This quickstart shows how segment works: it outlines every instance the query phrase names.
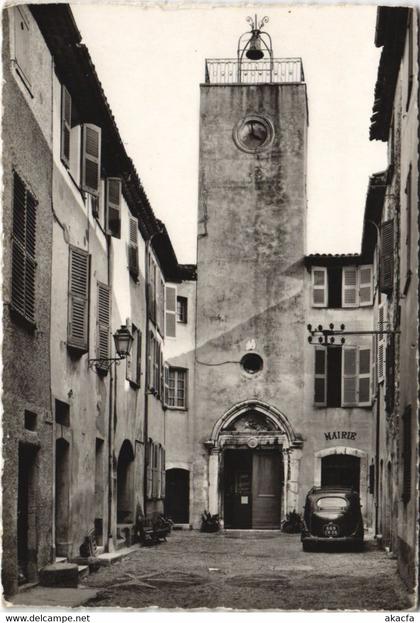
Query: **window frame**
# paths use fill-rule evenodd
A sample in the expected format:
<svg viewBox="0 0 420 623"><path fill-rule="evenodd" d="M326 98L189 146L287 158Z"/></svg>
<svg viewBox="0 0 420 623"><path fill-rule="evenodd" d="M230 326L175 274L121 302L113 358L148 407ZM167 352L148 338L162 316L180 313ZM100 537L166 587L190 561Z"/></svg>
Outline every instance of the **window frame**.
<svg viewBox="0 0 420 623"><path fill-rule="evenodd" d="M177 295L176 300L176 322L180 324L188 324L188 298L184 296Z"/></svg>
<svg viewBox="0 0 420 623"><path fill-rule="evenodd" d="M67 333L67 348L81 356L89 351L90 303L90 254L86 251L69 244L68 291L68 310ZM74 254L87 257L85 295L83 296L72 292L72 287L73 281L72 277L73 257ZM75 340L72 336L71 319L73 318L72 311L72 305L73 299L80 299L84 304L84 308L85 338L83 342Z"/></svg>
<svg viewBox="0 0 420 623"><path fill-rule="evenodd" d="M168 409L185 411L188 410L188 369L186 368L169 366L166 363L165 368L165 405ZM182 405L177 404L179 399L178 392L178 387L179 377L182 372L184 385L183 388L184 397ZM174 374L173 383L173 400L174 404L169 404L169 397L171 389L171 374Z"/></svg>

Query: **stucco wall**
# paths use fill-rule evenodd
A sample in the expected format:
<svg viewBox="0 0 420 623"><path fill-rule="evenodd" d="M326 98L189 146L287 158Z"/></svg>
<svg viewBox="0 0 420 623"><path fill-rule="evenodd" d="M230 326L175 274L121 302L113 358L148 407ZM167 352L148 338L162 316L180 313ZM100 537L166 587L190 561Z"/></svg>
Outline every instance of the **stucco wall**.
<svg viewBox="0 0 420 623"><path fill-rule="evenodd" d="M202 443L209 439L213 424L232 406L247 399L259 399L274 406L284 413L297 431L302 430L304 422L303 387L303 343L304 321L303 298L303 264L306 209L306 93L304 84L266 85L201 86L199 223L197 302L197 343L195 377L196 400L194 434L194 522L198 522L201 512L208 507L208 454ZM250 113L267 115L274 127L274 140L270 149L256 154L239 150L232 139L233 129L243 116ZM263 358L264 368L253 377L242 370L239 361L247 351L250 340L254 340L254 351Z"/></svg>
<svg viewBox="0 0 420 623"><path fill-rule="evenodd" d="M31 37L31 53L37 56L39 68L34 85L34 97L30 96L10 60L13 56L13 49L9 46L13 25L13 9L3 11L3 153L3 341L3 469L2 479L3 491L3 541L2 564L3 584L6 595L17 590L17 508L19 447L32 447L36 453L35 465L31 468L34 472L31 512L35 515L35 527L30 538L29 548L31 579L36 579L37 570L51 560L52 532L52 443L53 435L49 379L50 375L50 305L52 229L51 198L51 122L51 68L48 51L34 21L30 19ZM35 328L31 330L11 316L11 247L13 184L13 169L17 172L37 200L36 223ZM25 409L37 415L35 431L25 430ZM40 107L44 108L42 118L38 115Z"/></svg>

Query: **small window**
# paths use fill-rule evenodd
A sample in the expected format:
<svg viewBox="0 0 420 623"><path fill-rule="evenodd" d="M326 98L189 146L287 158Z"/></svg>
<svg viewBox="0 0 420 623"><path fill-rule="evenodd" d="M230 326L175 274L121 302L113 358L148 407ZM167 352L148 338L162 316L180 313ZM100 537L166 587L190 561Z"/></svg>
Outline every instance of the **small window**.
<svg viewBox="0 0 420 623"><path fill-rule="evenodd" d="M181 296L177 296L177 307L176 318L178 323L181 323L186 324L188 319L187 317L187 313L188 309L187 310L188 299L185 297Z"/></svg>
<svg viewBox="0 0 420 623"><path fill-rule="evenodd" d="M259 354L251 352L253 353L248 353L242 357L241 362L241 366L243 370L249 374L253 375L259 373L263 368L263 360Z"/></svg>
<svg viewBox="0 0 420 623"><path fill-rule="evenodd" d="M30 411L25 410L24 417L24 426L26 430L32 431L36 431L37 425L37 414Z"/></svg>
<svg viewBox="0 0 420 623"><path fill-rule="evenodd" d="M35 287L36 265L35 251L36 235L37 202L20 177L14 171L13 202L12 251L12 273L11 304L12 310L16 312L24 319L33 325L35 321Z"/></svg>
<svg viewBox="0 0 420 623"><path fill-rule="evenodd" d="M70 409L69 404L57 399L55 401L55 421L59 424L68 427L70 426Z"/></svg>
<svg viewBox="0 0 420 623"><path fill-rule="evenodd" d="M317 500L317 508L320 510L344 510L349 506L348 502L345 498L336 496L329 497L323 497Z"/></svg>
<svg viewBox="0 0 420 623"><path fill-rule="evenodd" d="M175 408L186 409L187 407L187 370L178 368L165 367L165 402L166 406Z"/></svg>

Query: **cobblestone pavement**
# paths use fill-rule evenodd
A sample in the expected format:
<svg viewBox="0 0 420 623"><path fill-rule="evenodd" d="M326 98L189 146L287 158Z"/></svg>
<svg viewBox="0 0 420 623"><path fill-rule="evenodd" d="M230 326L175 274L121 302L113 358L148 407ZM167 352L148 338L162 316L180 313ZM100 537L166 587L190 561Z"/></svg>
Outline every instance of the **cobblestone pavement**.
<svg viewBox="0 0 420 623"><path fill-rule="evenodd" d="M99 590L97 597L85 605L95 607L129 607L138 609L154 606L165 608L211 608L307 610L328 609L375 610L405 610L410 608L410 600L396 572L396 562L369 541L363 553L330 551L303 553L298 535L290 535L273 532L231 532L216 534L203 534L198 532L174 531L166 542L154 547L143 547L112 567L101 569L84 580L85 585Z"/></svg>

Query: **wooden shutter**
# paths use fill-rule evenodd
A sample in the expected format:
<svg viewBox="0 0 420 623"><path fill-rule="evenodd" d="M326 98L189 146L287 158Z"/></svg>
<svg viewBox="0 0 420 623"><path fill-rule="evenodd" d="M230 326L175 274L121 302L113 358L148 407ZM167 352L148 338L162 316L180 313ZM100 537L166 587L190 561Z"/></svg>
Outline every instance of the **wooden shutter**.
<svg viewBox="0 0 420 623"><path fill-rule="evenodd" d="M163 353L161 348L160 351L160 380L159 378L160 386L160 397L163 405L165 402L165 393L164 372L164 368Z"/></svg>
<svg viewBox="0 0 420 623"><path fill-rule="evenodd" d="M138 386L140 385L140 377L141 355L141 331L134 326L136 325L132 325L133 342L130 354L126 357L126 378L129 382L133 383Z"/></svg>
<svg viewBox="0 0 420 623"><path fill-rule="evenodd" d="M383 383L385 376L385 356L386 334L377 334L377 377L378 383ZM385 322L385 308L382 302L378 307L378 330L383 330L385 327L384 320Z"/></svg>
<svg viewBox="0 0 420 623"><path fill-rule="evenodd" d="M155 339L154 342L153 374L153 387L155 390L157 395L159 396L160 388L160 376L159 372L160 366L160 345L157 339Z"/></svg>
<svg viewBox="0 0 420 623"><path fill-rule="evenodd" d="M160 497L165 499L166 487L166 454L165 450L166 449L161 446L160 450L161 450L160 466L161 472L161 493Z"/></svg>
<svg viewBox="0 0 420 623"><path fill-rule="evenodd" d="M154 355L154 337L152 332L150 330L148 337L148 350L147 369L147 373L148 385L149 389L153 389L153 377L154 367L153 363Z"/></svg>
<svg viewBox="0 0 420 623"><path fill-rule="evenodd" d="M164 336L165 326L165 285L163 280L161 276L160 281L160 294L159 317L159 329L162 336Z"/></svg>
<svg viewBox="0 0 420 623"><path fill-rule="evenodd" d="M15 61L17 64L18 71L30 90L31 87L32 73L32 67L33 49L30 43L30 32L29 21L25 13L24 7L15 7L14 22L14 51Z"/></svg>
<svg viewBox="0 0 420 623"><path fill-rule="evenodd" d="M312 267L312 307L324 307L328 306L328 275L326 267Z"/></svg>
<svg viewBox="0 0 420 623"><path fill-rule="evenodd" d="M98 307L97 312L98 334L98 349L97 358L109 359L110 355L110 287L102 283L98 282ZM106 365L104 369L108 369Z"/></svg>
<svg viewBox="0 0 420 623"><path fill-rule="evenodd" d="M363 265L359 267L359 306L369 306L373 304L373 269L372 265Z"/></svg>
<svg viewBox="0 0 420 623"><path fill-rule="evenodd" d="M153 443L151 439L149 439L147 445L146 468L146 496L148 499L152 499L153 489L153 468L152 464L153 460Z"/></svg>
<svg viewBox="0 0 420 623"><path fill-rule="evenodd" d="M95 195L99 194L101 154L101 130L98 126L91 124L83 124L82 129L82 169L81 182L82 190Z"/></svg>
<svg viewBox="0 0 420 623"><path fill-rule="evenodd" d="M342 273L342 307L356 307L358 304L358 272L356 267L344 267Z"/></svg>
<svg viewBox="0 0 420 623"><path fill-rule="evenodd" d="M68 345L84 352L88 351L88 310L89 276L89 254L85 251L71 246L69 252L69 287L68 310Z"/></svg>
<svg viewBox="0 0 420 623"><path fill-rule="evenodd" d="M358 375L357 373L358 369L357 362L357 347L349 346L343 346L342 351L342 406L352 406L357 404L357 379Z"/></svg>
<svg viewBox="0 0 420 623"><path fill-rule="evenodd" d="M316 406L326 406L327 402L327 348L320 346L315 348L315 357L314 380L314 402Z"/></svg>
<svg viewBox="0 0 420 623"><path fill-rule="evenodd" d="M358 402L359 406L371 406L371 347L359 347L358 352Z"/></svg>
<svg viewBox="0 0 420 623"><path fill-rule="evenodd" d="M385 401L386 411L390 414L393 412L395 404L395 339L394 335L390 335L387 341L386 352L386 386Z"/></svg>
<svg viewBox="0 0 420 623"><path fill-rule="evenodd" d="M381 247L380 270L380 291L386 293L391 293L393 288L394 256L394 227L393 220L388 220L382 224L381 231Z"/></svg>
<svg viewBox="0 0 420 623"><path fill-rule="evenodd" d="M32 323L35 321L35 276L36 262L35 258L36 248L36 210L37 202L18 175L14 172L13 189L13 218L12 241L12 281L11 304L14 310L18 312L27 320Z"/></svg>
<svg viewBox="0 0 420 623"><path fill-rule="evenodd" d="M164 384L164 402L165 406L169 406L169 366L166 364L164 364L163 380Z"/></svg>
<svg viewBox="0 0 420 623"><path fill-rule="evenodd" d="M121 232L121 178L106 178L106 206L105 210L106 214L107 232L111 234L113 237L120 238Z"/></svg>
<svg viewBox="0 0 420 623"><path fill-rule="evenodd" d="M68 168L70 165L70 147L71 125L71 118L72 102L70 94L64 85L62 85L61 90L61 149L60 153L61 159Z"/></svg>
<svg viewBox="0 0 420 623"><path fill-rule="evenodd" d="M136 371L136 381L138 386L142 385L141 384L141 374L142 368L141 364L142 350L142 334L140 330L137 330L137 349L136 356L137 354Z"/></svg>
<svg viewBox="0 0 420 623"><path fill-rule="evenodd" d="M369 465L368 484L368 492L373 495L375 491L375 466L373 463Z"/></svg>
<svg viewBox="0 0 420 623"><path fill-rule="evenodd" d="M139 272L138 245L137 231L138 229L138 222L136 218L129 216L129 231L128 254L128 261L129 271L132 276L137 279Z"/></svg>
<svg viewBox="0 0 420 623"><path fill-rule="evenodd" d="M158 449L157 444L153 443L152 446L152 498L156 500L158 494L157 487L158 483L157 478L158 467L157 462L158 464Z"/></svg>
<svg viewBox="0 0 420 623"><path fill-rule="evenodd" d="M165 292L165 304L166 302L165 311L165 335L168 337L176 337L176 305L177 291L176 287L172 286L166 286Z"/></svg>

